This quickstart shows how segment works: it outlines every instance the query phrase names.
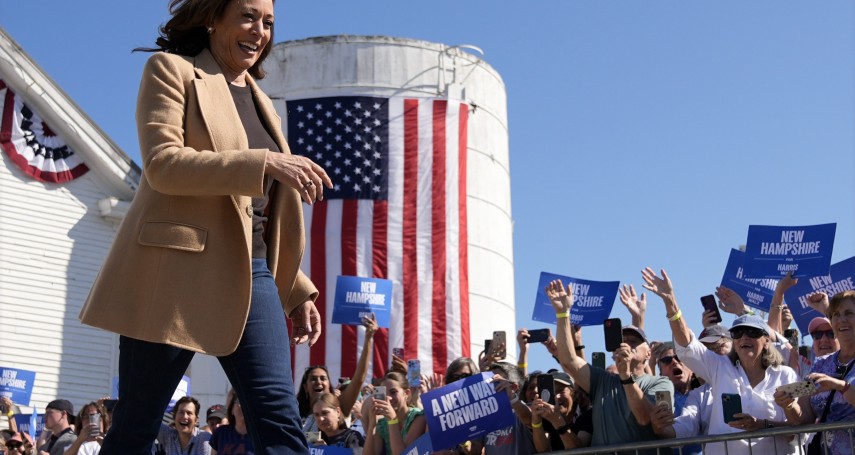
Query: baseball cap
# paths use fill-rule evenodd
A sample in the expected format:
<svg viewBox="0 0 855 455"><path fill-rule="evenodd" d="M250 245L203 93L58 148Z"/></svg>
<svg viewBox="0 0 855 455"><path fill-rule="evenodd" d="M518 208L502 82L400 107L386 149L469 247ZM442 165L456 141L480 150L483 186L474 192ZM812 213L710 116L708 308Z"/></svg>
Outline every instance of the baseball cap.
<svg viewBox="0 0 855 455"><path fill-rule="evenodd" d="M648 340L643 330L635 326L632 325L622 326L622 332L629 331L634 332L646 343L648 343Z"/></svg>
<svg viewBox="0 0 855 455"><path fill-rule="evenodd" d="M571 377L567 373L560 371L555 372L551 373L554 382L558 382L566 385L572 387L573 385L573 381Z"/></svg>
<svg viewBox="0 0 855 455"><path fill-rule="evenodd" d="M812 333L816 331L816 330L820 330L824 328L823 326L827 326L827 331L832 329L831 325L830 320L824 317L819 316L812 319L809 324L808 329L808 333Z"/></svg>
<svg viewBox="0 0 855 455"><path fill-rule="evenodd" d="M50 402L46 407L46 409L52 409L66 412L70 416L74 416L74 409L72 404L70 401L62 399L57 399Z"/></svg>
<svg viewBox="0 0 855 455"><path fill-rule="evenodd" d="M206 420L213 418L218 418L222 419L226 417L225 412L225 407L220 404L215 404L208 408L206 412Z"/></svg>
<svg viewBox="0 0 855 455"><path fill-rule="evenodd" d="M700 334L697 340L704 343L713 343L724 337L730 338L729 331L719 324L716 324L705 328Z"/></svg>
<svg viewBox="0 0 855 455"><path fill-rule="evenodd" d="M26 433L17 432L6 441L6 443L13 441L23 443L28 443L32 445L34 444L32 437Z"/></svg>
<svg viewBox="0 0 855 455"><path fill-rule="evenodd" d="M766 324L761 317L754 315L747 314L739 317L735 319L731 327L731 331L737 327L751 327L756 328L761 330L768 336L770 333L770 329Z"/></svg>

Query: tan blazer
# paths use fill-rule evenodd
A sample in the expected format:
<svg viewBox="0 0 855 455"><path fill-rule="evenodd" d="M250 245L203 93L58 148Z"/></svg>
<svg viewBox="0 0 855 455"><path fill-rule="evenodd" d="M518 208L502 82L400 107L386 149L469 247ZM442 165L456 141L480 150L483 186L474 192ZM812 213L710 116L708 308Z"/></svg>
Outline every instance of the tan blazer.
<svg viewBox="0 0 855 455"><path fill-rule="evenodd" d="M248 142L226 81L207 49L194 58L162 53L153 54L145 66L138 98L137 123L144 172L138 190L101 271L80 314L81 322L137 339L166 344L218 356L233 353L241 339L250 304L251 282L251 197L262 195L266 150L248 150ZM279 183L270 198L270 216L266 226L269 266L274 275L286 315L303 302L316 299L318 290L299 269L305 243L300 196L296 191ZM263 118L283 153L291 153L280 128L281 122L267 96L248 78Z"/></svg>

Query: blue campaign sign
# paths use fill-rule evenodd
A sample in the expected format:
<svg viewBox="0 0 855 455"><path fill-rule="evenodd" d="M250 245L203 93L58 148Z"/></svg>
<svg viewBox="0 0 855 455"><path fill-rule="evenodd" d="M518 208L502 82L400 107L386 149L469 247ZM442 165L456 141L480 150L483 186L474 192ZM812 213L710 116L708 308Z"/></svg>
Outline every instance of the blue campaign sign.
<svg viewBox="0 0 855 455"><path fill-rule="evenodd" d="M619 281L604 282L585 280L541 271L532 318L534 320L553 324L557 323L554 310L544 290L547 285L553 280L560 279L565 286L571 284L573 290L574 302L570 313L570 322L579 326L601 325L604 320L608 319L615 301L620 283Z"/></svg>
<svg viewBox="0 0 855 455"><path fill-rule="evenodd" d="M392 297L392 281L384 279L349 276L338 276L336 286L332 323L342 324L361 325L362 317L375 313L379 327L388 328L390 323L390 312Z"/></svg>
<svg viewBox="0 0 855 455"><path fill-rule="evenodd" d="M37 435L43 431L44 427L44 414L39 414L35 413L29 414L21 414L23 413L14 414L14 418L19 432L29 434L35 440L37 439Z"/></svg>
<svg viewBox="0 0 855 455"><path fill-rule="evenodd" d="M426 433L414 441L413 444L408 447L404 450L403 455L429 455L433 453L433 445L431 444L430 435Z"/></svg>
<svg viewBox="0 0 855 455"><path fill-rule="evenodd" d="M729 288L738 294L742 298L746 305L768 312L770 308L771 302L778 280L769 278L745 278L743 265L745 258L745 253L732 248L720 285Z"/></svg>
<svg viewBox="0 0 855 455"><path fill-rule="evenodd" d="M317 446L310 446L310 455L353 455L353 450L349 448L332 446L319 445Z"/></svg>
<svg viewBox="0 0 855 455"><path fill-rule="evenodd" d="M425 407L425 415L432 446L440 450L451 448L463 442L481 437L492 431L513 425L515 417L506 392L496 392L491 379L493 373L485 372L455 382L438 389L432 390L422 395L422 402Z"/></svg>
<svg viewBox="0 0 855 455"><path fill-rule="evenodd" d="M0 395L8 397L16 404L25 405L29 406L32 393L36 373L31 371L6 367L0 367Z"/></svg>
<svg viewBox="0 0 855 455"><path fill-rule="evenodd" d="M811 308L808 304L808 297L815 292L825 292L830 298L835 294L845 291L855 289L855 256L832 265L828 275L799 279L798 283L789 289L785 295L785 300L792 313L801 333L807 335L808 325L813 318L823 315Z"/></svg>
<svg viewBox="0 0 855 455"><path fill-rule="evenodd" d="M828 275L830 266L836 227L836 223L807 226L768 226L750 225L746 246L745 275L752 278L780 278L792 272L794 277L806 277Z"/></svg>

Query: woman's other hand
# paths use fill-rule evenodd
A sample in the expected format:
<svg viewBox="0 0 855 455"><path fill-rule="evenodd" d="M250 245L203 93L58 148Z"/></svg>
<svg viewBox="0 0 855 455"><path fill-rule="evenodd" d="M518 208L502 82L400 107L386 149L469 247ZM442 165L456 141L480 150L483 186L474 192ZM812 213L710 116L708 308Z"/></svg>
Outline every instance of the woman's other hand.
<svg viewBox="0 0 855 455"><path fill-rule="evenodd" d="M304 343L308 340L309 346L313 346L319 338L321 334L321 322L320 315L312 300L308 300L295 308L289 316L292 322L292 328L294 332L291 338L292 345L296 345Z"/></svg>

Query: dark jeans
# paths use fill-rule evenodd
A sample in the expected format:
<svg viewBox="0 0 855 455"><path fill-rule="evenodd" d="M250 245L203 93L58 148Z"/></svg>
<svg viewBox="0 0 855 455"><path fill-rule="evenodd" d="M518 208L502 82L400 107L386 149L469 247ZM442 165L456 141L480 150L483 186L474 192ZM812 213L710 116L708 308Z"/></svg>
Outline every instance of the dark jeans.
<svg viewBox="0 0 855 455"><path fill-rule="evenodd" d="M243 336L235 352L219 360L240 401L256 454L275 455L287 453L308 454L307 442L303 433L292 378L288 330L275 283L264 259L253 259L251 306ZM119 399L113 412L113 422L101 449L101 455L149 455L158 432L163 413L193 356L194 352L163 344L146 342L122 336L120 340L119 379Z"/></svg>

